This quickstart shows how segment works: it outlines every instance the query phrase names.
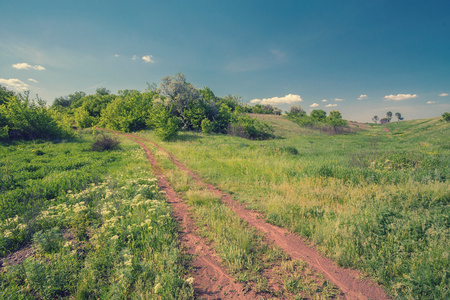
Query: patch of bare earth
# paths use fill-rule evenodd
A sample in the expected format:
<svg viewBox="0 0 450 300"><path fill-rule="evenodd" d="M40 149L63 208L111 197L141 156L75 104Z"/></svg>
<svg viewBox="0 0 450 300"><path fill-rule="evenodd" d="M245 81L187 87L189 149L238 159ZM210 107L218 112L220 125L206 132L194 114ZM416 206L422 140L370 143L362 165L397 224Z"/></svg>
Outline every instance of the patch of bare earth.
<svg viewBox="0 0 450 300"><path fill-rule="evenodd" d="M27 258L33 256L34 254L34 250L30 243L28 244L13 253L11 253L0 259L0 272L2 272L5 266L13 266L18 264L22 264Z"/></svg>

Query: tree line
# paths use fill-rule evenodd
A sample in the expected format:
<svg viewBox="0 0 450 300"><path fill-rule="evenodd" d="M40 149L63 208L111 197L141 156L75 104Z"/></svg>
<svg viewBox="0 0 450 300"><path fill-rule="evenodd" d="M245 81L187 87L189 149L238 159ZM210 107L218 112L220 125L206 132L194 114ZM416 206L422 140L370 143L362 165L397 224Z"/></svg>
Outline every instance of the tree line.
<svg viewBox="0 0 450 300"><path fill-rule="evenodd" d="M392 118L393 115L391 111L389 111L386 113L386 117L385 117L381 119L376 115L371 119L376 123L377 125L379 120L380 124L386 124L391 122ZM402 113L396 112L395 115L398 121L404 120L404 119L401 114Z"/></svg>
<svg viewBox="0 0 450 300"><path fill-rule="evenodd" d="M158 88L155 84L148 85L144 92L136 90L120 90L116 96L105 88L98 88L95 94L87 95L83 92L79 91L67 96L56 98L51 107L47 108L41 99L30 100L29 94L16 94L2 87L0 93L0 139L4 140L25 139L45 139L66 138L72 135L71 128L86 128L96 126L125 132L129 132L152 128L160 138L167 140L175 137L180 130L189 130L202 131L206 133L228 133L255 140L273 138L273 129L268 125L250 117L247 113L278 113L278 108L260 105L253 107L243 104L238 96L217 97L208 87L198 89L188 82L184 74L178 73L173 76L167 76L162 79Z"/></svg>

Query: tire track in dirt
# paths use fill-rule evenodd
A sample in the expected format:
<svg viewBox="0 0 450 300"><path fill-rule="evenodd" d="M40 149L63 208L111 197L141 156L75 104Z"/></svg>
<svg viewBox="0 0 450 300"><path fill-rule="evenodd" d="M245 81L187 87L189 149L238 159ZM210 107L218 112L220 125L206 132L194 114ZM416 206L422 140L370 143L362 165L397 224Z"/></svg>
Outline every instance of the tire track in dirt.
<svg viewBox="0 0 450 300"><path fill-rule="evenodd" d="M194 278L193 286L195 291L195 297L203 299L257 299L259 295L251 291L246 291L241 283L235 282L234 278L223 268L217 255L210 245L209 247L207 240L199 236L196 232L197 228L194 221L190 216L187 206L169 183L151 152L143 142L150 142L130 134L126 134L110 130L97 128L97 129L125 136L133 140L143 148L157 178L161 190L165 192L168 203L172 205L174 218L180 224L179 236L183 247L188 254L192 256L192 260L190 263L192 269L190 273Z"/></svg>
<svg viewBox="0 0 450 300"><path fill-rule="evenodd" d="M264 233L265 237L291 256L292 259L301 259L311 266L314 270L320 273L339 288L347 299L389 299L383 289L378 285L369 279L360 280L362 277L359 271L346 268L340 267L330 259L321 255L316 249L309 247L301 237L283 228L265 222L262 215L252 210L247 209L236 201L228 194L221 191L213 185L207 183L198 175L178 161L174 156L159 145L152 141L132 135L129 135L134 138L153 145L168 155L174 164L186 172L198 183L206 185L209 190L220 196L222 201L227 205L242 219L246 221L252 226Z"/></svg>

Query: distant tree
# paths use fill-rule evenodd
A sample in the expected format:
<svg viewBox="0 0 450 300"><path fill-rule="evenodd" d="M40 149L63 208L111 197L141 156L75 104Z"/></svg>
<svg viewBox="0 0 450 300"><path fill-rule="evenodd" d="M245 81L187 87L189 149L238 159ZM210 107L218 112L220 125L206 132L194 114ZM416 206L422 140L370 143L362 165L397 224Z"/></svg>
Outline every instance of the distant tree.
<svg viewBox="0 0 450 300"><path fill-rule="evenodd" d="M288 115L292 117L299 117L306 116L306 112L304 111L300 105L293 105L295 106L291 106L288 112Z"/></svg>
<svg viewBox="0 0 450 300"><path fill-rule="evenodd" d="M102 96L109 95L111 94L110 90L109 90L104 87L96 89L96 95Z"/></svg>
<svg viewBox="0 0 450 300"><path fill-rule="evenodd" d="M312 110L310 114L310 118L311 117L316 120L320 122L325 121L326 117L326 112L323 110L317 109L319 110Z"/></svg>
<svg viewBox="0 0 450 300"><path fill-rule="evenodd" d="M396 111L395 115L398 121L400 121L404 119L401 115L401 113L397 112Z"/></svg>
<svg viewBox="0 0 450 300"><path fill-rule="evenodd" d="M443 120L449 122L450 122L450 114L449 112L445 112L442 116Z"/></svg>
<svg viewBox="0 0 450 300"><path fill-rule="evenodd" d="M391 111L389 111L386 113L386 117L389 121L390 122L392 118L392 114L393 115Z"/></svg>
<svg viewBox="0 0 450 300"><path fill-rule="evenodd" d="M158 91L161 95L168 98L165 103L173 108L172 114L173 112L181 121L184 128L189 129L189 120L183 114L184 110L188 108L189 103L193 101L198 100L202 98L202 94L190 83L186 81L186 76L181 73L177 73L173 76L166 76L161 79L161 83Z"/></svg>
<svg viewBox="0 0 450 300"><path fill-rule="evenodd" d="M376 114L372 119L375 123L376 125L378 122L379 118Z"/></svg>

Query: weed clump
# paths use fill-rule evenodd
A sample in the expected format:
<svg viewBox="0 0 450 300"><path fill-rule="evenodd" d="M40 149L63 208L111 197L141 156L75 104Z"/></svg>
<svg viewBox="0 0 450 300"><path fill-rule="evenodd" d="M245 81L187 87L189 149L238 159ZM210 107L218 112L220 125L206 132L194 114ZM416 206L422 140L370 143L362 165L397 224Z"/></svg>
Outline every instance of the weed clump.
<svg viewBox="0 0 450 300"><path fill-rule="evenodd" d="M97 137L92 146L92 150L95 151L101 152L107 150L113 150L119 146L120 145L120 141L115 137L110 137L103 134L102 134Z"/></svg>

